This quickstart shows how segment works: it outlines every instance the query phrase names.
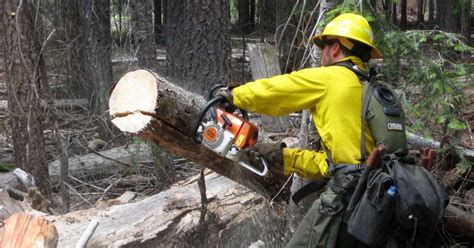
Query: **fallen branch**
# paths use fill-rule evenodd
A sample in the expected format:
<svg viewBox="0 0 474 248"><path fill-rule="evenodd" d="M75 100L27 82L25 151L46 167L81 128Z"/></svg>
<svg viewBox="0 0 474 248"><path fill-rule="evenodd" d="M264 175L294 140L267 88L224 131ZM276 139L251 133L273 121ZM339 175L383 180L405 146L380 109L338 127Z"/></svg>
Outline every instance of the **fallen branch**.
<svg viewBox="0 0 474 248"><path fill-rule="evenodd" d="M82 248L87 247L87 244L92 236L97 227L99 223L100 222L96 219L93 219L89 224L84 232L81 236L78 242L75 247L78 248Z"/></svg>
<svg viewBox="0 0 474 248"><path fill-rule="evenodd" d="M433 148L437 149L440 148L440 142L431 139L425 138L409 132L407 132L408 143L412 145L413 148L418 149L429 148ZM463 153L466 158L474 161L474 150L461 147L458 147Z"/></svg>

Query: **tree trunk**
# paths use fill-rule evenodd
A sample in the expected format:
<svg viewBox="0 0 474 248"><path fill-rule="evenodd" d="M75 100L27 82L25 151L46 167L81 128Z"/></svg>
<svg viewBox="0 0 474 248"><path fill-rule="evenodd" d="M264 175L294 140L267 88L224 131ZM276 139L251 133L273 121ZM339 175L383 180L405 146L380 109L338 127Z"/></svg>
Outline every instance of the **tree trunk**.
<svg viewBox="0 0 474 248"><path fill-rule="evenodd" d="M213 1L209 0L201 1L194 1L177 0L173 1L168 1L168 10L169 18L166 27L166 39L167 61L169 65L169 76L178 79L182 87L186 89L197 93L203 95L217 83L226 84L230 82L231 76L230 63L231 53L230 40L228 28L229 24L228 14L227 16L229 5L227 0L223 0Z"/></svg>
<svg viewBox="0 0 474 248"><path fill-rule="evenodd" d="M238 29L243 33L248 33L250 25L250 1L248 0L237 0L238 20Z"/></svg>
<svg viewBox="0 0 474 248"><path fill-rule="evenodd" d="M400 26L402 30L405 30L407 26L407 0L401 0L401 13Z"/></svg>
<svg viewBox="0 0 474 248"><path fill-rule="evenodd" d="M397 4L398 3L394 2L392 4L391 16L392 14L392 22L396 24L397 22Z"/></svg>
<svg viewBox="0 0 474 248"><path fill-rule="evenodd" d="M42 27L41 18L37 17L35 1L25 1L17 4L12 0L2 1L2 21L4 33L4 54L5 64L8 105L8 111L10 118L16 166L22 168L32 174L42 192L49 198L51 194L51 186L49 180L47 162L43 132L44 128L43 122L46 115L44 109L40 104L49 102L44 98L48 84L42 52Z"/></svg>
<svg viewBox="0 0 474 248"><path fill-rule="evenodd" d="M246 186L269 197L274 197L281 188L285 179L279 170L269 169L273 172L264 178L252 173L235 163L218 155L207 148L194 142L192 129L197 121L199 113L205 103L204 99L200 96L173 85L163 78L148 71L140 70L125 74L120 80L112 91L109 104L112 121L120 130L140 136L157 144L164 149L174 154L184 157ZM285 192L279 196L286 199Z"/></svg>
<svg viewBox="0 0 474 248"><path fill-rule="evenodd" d="M424 23L424 0L418 0L418 4L417 19L418 24Z"/></svg>
<svg viewBox="0 0 474 248"><path fill-rule="evenodd" d="M163 15L162 6L162 0L154 0L154 27L155 41L156 45L164 45L163 34L163 30L162 13Z"/></svg>
<svg viewBox="0 0 474 248"><path fill-rule="evenodd" d="M91 95L86 86L87 84L82 76L84 73L84 65L79 61L80 51L80 43L78 37L80 37L80 30L79 32L80 21L78 5L78 2L73 0L58 0L57 3L58 4L57 8L58 14L55 25L62 28L58 28L56 38L59 44L66 44L66 46L60 47L60 51L61 55L57 57L62 66L59 66L55 69L60 71L65 77L61 84L66 85L65 93L69 98L73 97L80 98L89 98Z"/></svg>
<svg viewBox="0 0 474 248"><path fill-rule="evenodd" d="M471 0L462 0L464 1L460 1L461 9L461 26L460 31L467 41L471 40Z"/></svg>
<svg viewBox="0 0 474 248"><path fill-rule="evenodd" d="M293 38L296 33L293 25L296 20L290 15L295 6L295 2L291 0L283 0L277 1L276 8L276 25L279 29L276 35L276 39L277 48L280 54L280 63L283 69L283 74L291 71L292 70L287 67L287 63L292 49L291 45Z"/></svg>
<svg viewBox="0 0 474 248"><path fill-rule="evenodd" d="M429 6L428 10L429 10L428 20L429 22L433 22L434 21L435 7L435 0L428 0L429 2Z"/></svg>
<svg viewBox="0 0 474 248"><path fill-rule="evenodd" d="M276 17L276 0L261 0L257 3L259 3L259 8L260 24L259 22L260 29L262 33L269 32L273 33L275 31Z"/></svg>
<svg viewBox="0 0 474 248"><path fill-rule="evenodd" d="M152 0L145 0L141 1L130 1L130 9L132 20L132 31L133 43L135 51L136 56L138 60L138 65L143 68L147 68L151 69L156 56L155 46L153 34L153 4Z"/></svg>
<svg viewBox="0 0 474 248"><path fill-rule="evenodd" d="M98 119L99 135L106 140L110 135L110 128L108 124L105 120L108 120L106 112L106 108L108 101L108 93L112 84L111 42L110 29L110 22L109 1L84 0L79 2L80 28L81 34L80 38L81 44L81 53L80 60L83 61L84 69L83 77L88 84L87 86L91 103L96 114L100 116L103 120Z"/></svg>
<svg viewBox="0 0 474 248"><path fill-rule="evenodd" d="M249 15L250 15L249 18L249 23L253 25L252 26L255 24L255 20L256 14L255 16L256 10L256 0L250 0L249 5L250 5L249 8L250 6Z"/></svg>
<svg viewBox="0 0 474 248"><path fill-rule="evenodd" d="M459 16L461 16L457 14L456 6L458 5L458 1L456 0L447 0L443 1L437 1L438 6L437 11L438 9L438 23L442 30L448 32L459 32L460 30Z"/></svg>

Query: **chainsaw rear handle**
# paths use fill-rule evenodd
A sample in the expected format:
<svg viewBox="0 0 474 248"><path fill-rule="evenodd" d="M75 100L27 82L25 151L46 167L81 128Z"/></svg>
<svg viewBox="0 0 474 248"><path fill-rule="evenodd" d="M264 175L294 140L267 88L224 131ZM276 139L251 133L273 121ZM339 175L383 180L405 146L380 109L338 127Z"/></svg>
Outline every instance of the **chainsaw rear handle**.
<svg viewBox="0 0 474 248"><path fill-rule="evenodd" d="M261 171L256 168L253 166L243 161L239 161L238 164L250 171L260 176L265 176L267 175L269 170L268 169L268 164L266 160L262 157L260 156L256 158L260 160L261 160L263 165L263 170Z"/></svg>

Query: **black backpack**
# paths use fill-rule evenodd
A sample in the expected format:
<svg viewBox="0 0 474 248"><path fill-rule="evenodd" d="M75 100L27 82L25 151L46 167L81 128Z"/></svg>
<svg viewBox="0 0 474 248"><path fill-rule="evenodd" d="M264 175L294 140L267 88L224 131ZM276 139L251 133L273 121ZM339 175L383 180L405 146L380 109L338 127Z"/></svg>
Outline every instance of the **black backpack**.
<svg viewBox="0 0 474 248"><path fill-rule="evenodd" d="M363 84L362 120L361 141L360 149L362 158L366 157L364 134L365 124L367 121L378 147L383 147L382 152L373 152L372 156L376 156L374 166L365 170L358 183L347 209L349 213L348 232L357 239L370 246L379 246L390 242L399 247L429 247L437 225L443 216L449 199L446 191L426 169L405 156L407 152L407 145L405 131L404 113L397 95L387 84L375 80L375 72L365 76L354 64L343 62L338 64L351 70L358 76Z"/></svg>
<svg viewBox="0 0 474 248"><path fill-rule="evenodd" d="M390 155L383 155L376 167L368 170L361 177L347 209L350 214L348 225L348 231L357 239L370 246L379 246L389 242L396 243L398 247L429 247L437 226L444 214L448 201L448 195L444 187L438 184L435 178L423 167L414 163L408 163L392 154Z"/></svg>

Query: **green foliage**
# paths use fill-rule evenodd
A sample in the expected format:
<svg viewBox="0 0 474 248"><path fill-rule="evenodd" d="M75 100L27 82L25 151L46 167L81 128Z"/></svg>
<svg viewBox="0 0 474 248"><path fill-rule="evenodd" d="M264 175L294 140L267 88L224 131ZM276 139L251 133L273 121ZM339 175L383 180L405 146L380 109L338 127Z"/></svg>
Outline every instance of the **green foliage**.
<svg viewBox="0 0 474 248"><path fill-rule="evenodd" d="M458 163L457 166L459 169L461 174L464 174L468 172L471 168L472 164L464 158L464 157L461 152L458 153L462 159L461 162Z"/></svg>
<svg viewBox="0 0 474 248"><path fill-rule="evenodd" d="M236 23L238 19L238 13L237 4L237 0L231 0L230 3L230 19L231 23Z"/></svg>
<svg viewBox="0 0 474 248"><path fill-rule="evenodd" d="M15 170L15 166L13 164L7 163L0 163L0 172L9 172L13 170L14 168Z"/></svg>

